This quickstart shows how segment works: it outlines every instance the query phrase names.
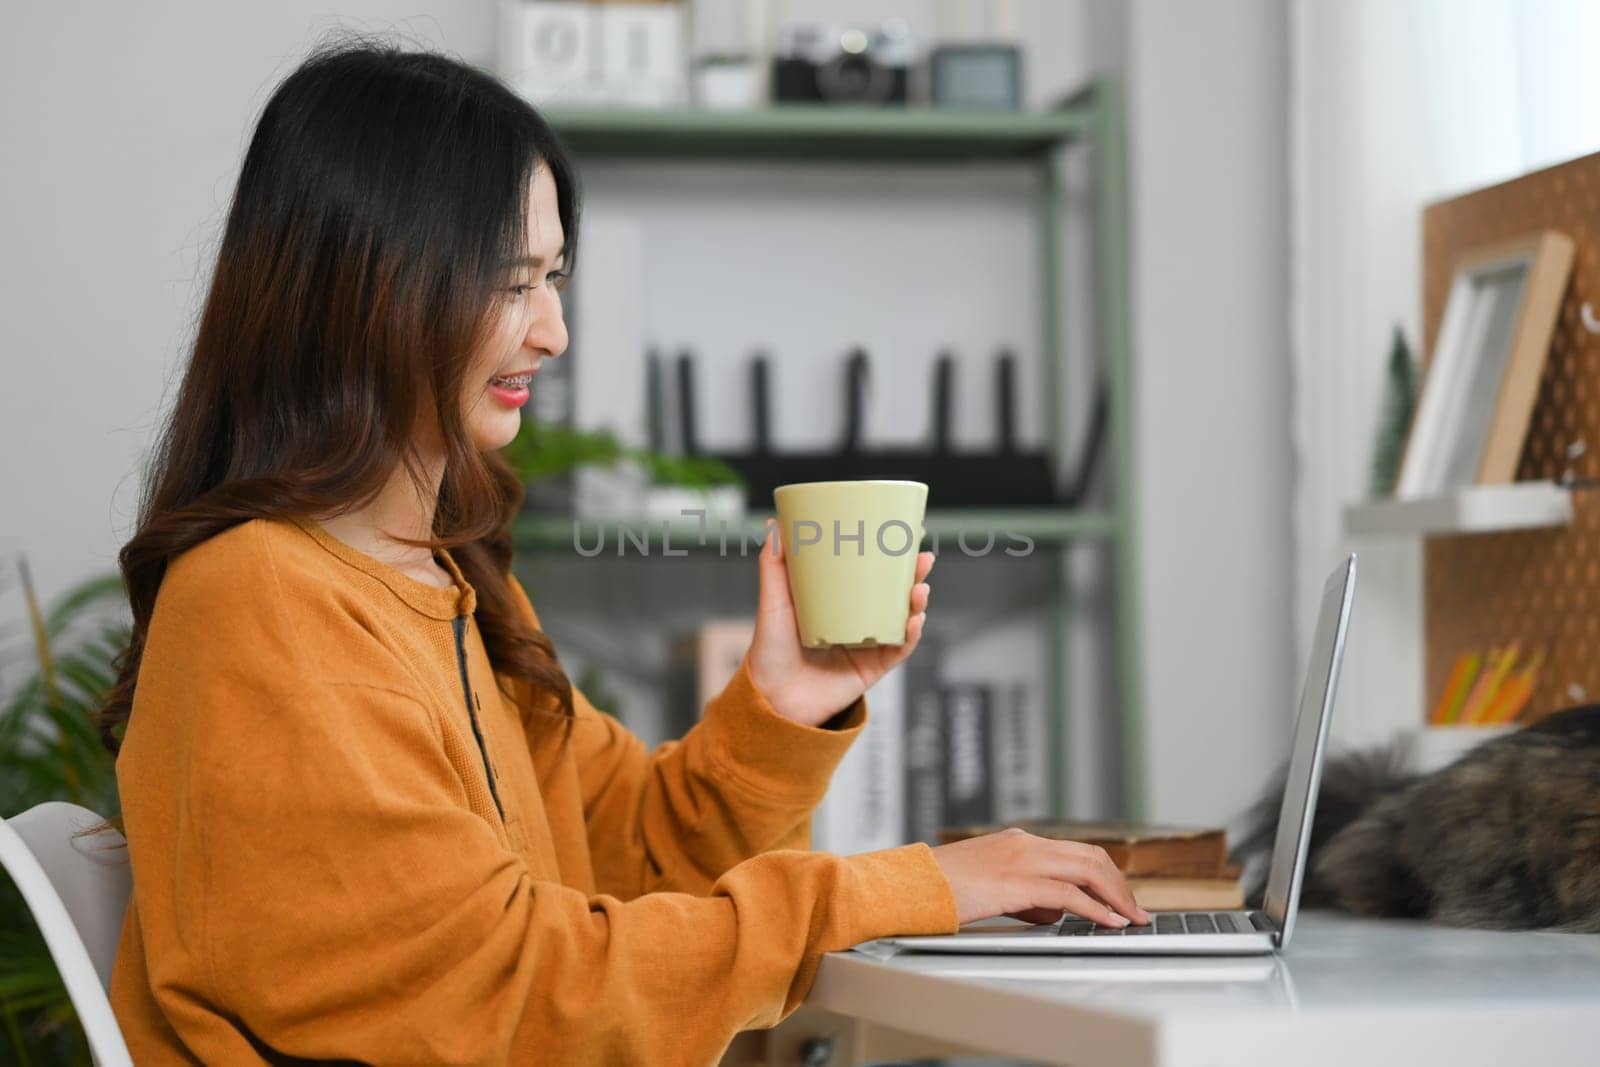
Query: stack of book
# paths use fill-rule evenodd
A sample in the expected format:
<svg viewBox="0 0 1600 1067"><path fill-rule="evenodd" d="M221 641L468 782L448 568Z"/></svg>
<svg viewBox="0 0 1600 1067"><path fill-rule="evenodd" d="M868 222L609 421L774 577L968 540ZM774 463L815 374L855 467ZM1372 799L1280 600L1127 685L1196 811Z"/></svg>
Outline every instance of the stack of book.
<svg viewBox="0 0 1600 1067"><path fill-rule="evenodd" d="M1147 910L1228 910L1244 907L1239 866L1228 863L1224 829L1190 828L1121 822L1084 822L1049 820L1026 820L1013 824L1039 836L1097 845L1105 849L1126 878L1138 904ZM1001 824L976 824L941 831L941 840L950 842L1001 830Z"/></svg>

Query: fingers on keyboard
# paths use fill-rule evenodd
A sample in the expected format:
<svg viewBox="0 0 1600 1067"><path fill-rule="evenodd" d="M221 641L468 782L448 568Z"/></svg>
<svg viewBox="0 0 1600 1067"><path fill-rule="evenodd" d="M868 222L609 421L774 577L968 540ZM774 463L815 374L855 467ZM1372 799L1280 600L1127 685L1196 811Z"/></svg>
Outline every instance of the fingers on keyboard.
<svg viewBox="0 0 1600 1067"><path fill-rule="evenodd" d="M1237 933L1242 932L1235 916L1223 913L1172 913L1152 913L1153 924L1122 928L1102 927L1088 920L1070 918L1063 921L1059 929L1060 934L1066 936L1122 936L1146 934L1174 934Z"/></svg>

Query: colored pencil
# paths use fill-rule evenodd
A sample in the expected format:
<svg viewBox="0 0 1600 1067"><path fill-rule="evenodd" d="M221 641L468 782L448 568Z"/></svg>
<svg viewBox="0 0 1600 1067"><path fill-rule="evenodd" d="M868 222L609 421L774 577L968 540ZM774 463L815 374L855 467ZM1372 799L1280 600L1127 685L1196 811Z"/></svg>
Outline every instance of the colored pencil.
<svg viewBox="0 0 1600 1067"><path fill-rule="evenodd" d="M1520 672L1507 680L1478 720L1478 725L1501 725L1513 720L1526 704L1533 691L1533 683Z"/></svg>
<svg viewBox="0 0 1600 1067"><path fill-rule="evenodd" d="M1494 646L1483 653L1476 678L1450 720L1450 724L1462 724L1468 722L1469 713L1474 709L1475 703L1490 684L1503 651L1502 647Z"/></svg>
<svg viewBox="0 0 1600 1067"><path fill-rule="evenodd" d="M1478 682L1462 710L1459 721L1466 723L1479 723L1484 710L1491 701L1513 667L1520 648L1515 642L1505 648L1493 663L1492 668L1486 667L1484 676Z"/></svg>
<svg viewBox="0 0 1600 1067"><path fill-rule="evenodd" d="M1482 714L1479 721L1485 724L1504 724L1513 722L1525 708L1535 688L1539 669L1544 659L1544 651L1540 649L1527 665L1512 675Z"/></svg>
<svg viewBox="0 0 1600 1067"><path fill-rule="evenodd" d="M1429 719L1430 724L1441 725L1454 722L1469 690L1477 675L1482 658L1478 652L1468 652L1460 655L1456 661Z"/></svg>

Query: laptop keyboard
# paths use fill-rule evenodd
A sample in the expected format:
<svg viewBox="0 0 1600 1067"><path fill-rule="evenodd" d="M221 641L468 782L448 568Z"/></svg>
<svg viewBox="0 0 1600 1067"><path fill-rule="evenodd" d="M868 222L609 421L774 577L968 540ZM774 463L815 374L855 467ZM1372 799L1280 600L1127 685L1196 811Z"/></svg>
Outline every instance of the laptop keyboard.
<svg viewBox="0 0 1600 1067"><path fill-rule="evenodd" d="M1146 925L1130 925L1124 928L1101 927L1091 921L1070 917L1061 922L1058 933L1063 936L1133 936L1157 934L1217 934L1251 933L1262 928L1265 920L1258 921L1256 913L1251 913L1249 924L1240 922L1237 914L1205 912L1161 912L1152 914L1153 923Z"/></svg>

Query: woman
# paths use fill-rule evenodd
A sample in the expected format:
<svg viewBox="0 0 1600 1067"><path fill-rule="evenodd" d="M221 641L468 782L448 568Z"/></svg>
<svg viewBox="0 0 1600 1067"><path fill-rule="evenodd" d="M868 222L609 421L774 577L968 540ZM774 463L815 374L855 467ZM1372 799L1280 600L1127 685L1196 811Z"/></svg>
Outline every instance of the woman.
<svg viewBox="0 0 1600 1067"><path fill-rule="evenodd" d="M574 174L559 144L535 111L485 74L437 55L347 44L319 51L282 83L264 109L243 164L189 365L152 469L138 532L120 554L136 625L104 723L114 750L135 883L111 988L114 1007L138 1063L253 1063L308 1059L398 1064L712 1062L740 1028L773 1025L803 998L821 954L879 935L952 931L959 922L1006 913L1044 919L1068 910L1115 926L1146 919L1101 850L1009 832L932 850L920 844L847 858L807 851L809 815L867 714L862 692L913 650L924 626L932 554L920 554L905 646L852 652L801 649L777 538L761 553L757 634L736 676L684 739L652 752L570 686L511 567L510 527L522 490L497 450L512 439L540 366L567 346L559 293L575 260L578 214Z"/></svg>

